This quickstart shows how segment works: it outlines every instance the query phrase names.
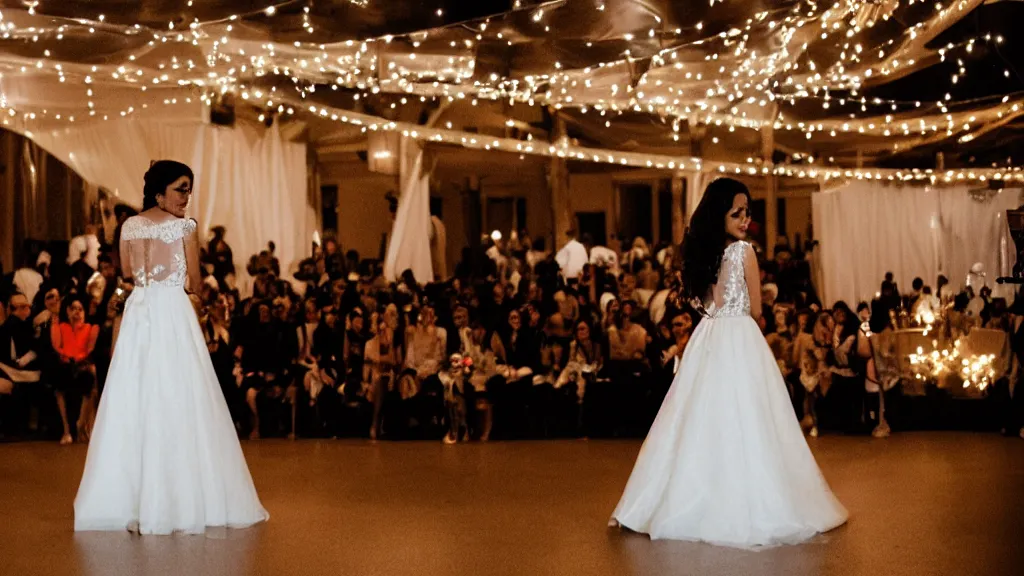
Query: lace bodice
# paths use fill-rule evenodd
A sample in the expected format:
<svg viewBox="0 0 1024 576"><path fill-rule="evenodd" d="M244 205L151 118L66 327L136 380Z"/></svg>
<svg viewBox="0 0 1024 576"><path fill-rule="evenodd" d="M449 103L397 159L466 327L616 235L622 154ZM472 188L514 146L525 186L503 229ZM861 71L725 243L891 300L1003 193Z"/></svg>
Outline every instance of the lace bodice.
<svg viewBox="0 0 1024 576"><path fill-rule="evenodd" d="M744 271L744 260L745 254L750 244L743 241L737 241L725 248L716 286L712 289L712 302L707 308L708 315L713 318L720 317L730 317L749 316L751 311L750 299Z"/></svg>
<svg viewBox="0 0 1024 576"><path fill-rule="evenodd" d="M184 286L187 272L184 244L184 239L196 229L196 221L192 219L174 219L161 222L155 222L143 216L133 216L123 223L121 234L121 258L127 260L123 267L130 270L137 286L143 287L152 285L169 286Z"/></svg>

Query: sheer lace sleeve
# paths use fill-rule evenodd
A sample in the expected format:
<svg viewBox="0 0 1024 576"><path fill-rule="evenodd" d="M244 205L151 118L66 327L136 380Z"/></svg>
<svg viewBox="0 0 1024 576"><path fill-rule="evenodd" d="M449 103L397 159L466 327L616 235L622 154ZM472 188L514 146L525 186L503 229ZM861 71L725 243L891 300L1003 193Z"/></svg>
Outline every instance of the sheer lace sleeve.
<svg viewBox="0 0 1024 576"><path fill-rule="evenodd" d="M726 317L743 316L751 314L751 291L749 274L755 282L759 281L755 258L753 271L749 271L749 263L754 254L749 243L742 241L737 241L727 247L724 252L717 284L712 288L713 302L708 314L713 317Z"/></svg>
<svg viewBox="0 0 1024 576"><path fill-rule="evenodd" d="M189 219L173 219L160 222L154 222L142 216L134 216L126 221L122 229L121 240L123 267L131 275L137 286L162 285L167 286L184 286L187 270L183 238L196 230L196 221Z"/></svg>

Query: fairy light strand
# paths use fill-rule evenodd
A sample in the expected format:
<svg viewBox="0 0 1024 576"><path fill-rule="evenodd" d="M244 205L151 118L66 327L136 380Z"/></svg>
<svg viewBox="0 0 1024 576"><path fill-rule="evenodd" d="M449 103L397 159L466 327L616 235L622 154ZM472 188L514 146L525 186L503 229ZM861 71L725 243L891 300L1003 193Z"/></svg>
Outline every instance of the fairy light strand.
<svg viewBox="0 0 1024 576"><path fill-rule="evenodd" d="M666 141L679 141L682 124L799 133L811 147L842 136L904 139L890 144L894 152L950 138L964 144L1022 114L1019 94L1006 95L1001 102L956 102L950 96L932 103L864 97L863 85L922 66L926 60L955 63L950 85L965 81L969 55L984 43L1002 43L1002 37L985 34L918 55L925 39L977 2L973 0L940 1L931 12L898 35L866 48L858 39L867 30L892 18L900 7L915 6L915 0L868 7L862 1L842 0L829 5L812 2L757 12L730 27L712 30L701 22L675 29L654 16L621 35L629 47L613 59L573 69L555 61L551 70L527 76L477 75L476 53L483 42L513 44L508 34L510 18L519 13L527 15L531 32L558 36L552 15L565 8L562 1L525 5L517 1L507 14L394 35L324 44L301 40L282 42L247 40L235 34L235 26L254 19L270 20L299 9L304 32L314 34L311 0L284 0L244 13L202 22L170 23L165 27L111 24L103 14L87 18L54 18L55 28L17 27L11 19L0 20L3 37L35 43L42 36L60 40L75 32L132 36L145 42L123 62L91 67L75 62L56 62L48 52L36 60L6 56L7 74L55 75L61 83L89 76L83 109L51 114L20 101L14 105L30 121L100 116L96 109L108 86L135 86L141 93L153 89L181 89L181 95L148 94L149 104L190 102L193 97L209 105L218 94L234 93L259 110L282 110L285 94L275 86L262 95L252 86L259 79L277 76L288 80L300 100L322 88L355 90L357 99L391 93L404 104L411 99L511 103L599 114L607 128L619 114L640 113L663 120ZM952 176L906 171L857 171L854 176L923 179L1003 177L1006 171L962 170ZM176 44L201 48L201 61L164 55ZM819 120L797 115L791 105L816 101L823 111ZM814 61L814 44L834 44L840 51L833 61ZM812 168L816 177L846 177L843 169ZM24 12L34 15L41 6L32 2ZM592 9L602 13L605 3L596 1ZM122 118L137 111L131 106L121 111ZM349 0L353 5L366 6L365 0ZM805 167L783 170L809 173ZM633 77L631 69L645 70Z"/></svg>

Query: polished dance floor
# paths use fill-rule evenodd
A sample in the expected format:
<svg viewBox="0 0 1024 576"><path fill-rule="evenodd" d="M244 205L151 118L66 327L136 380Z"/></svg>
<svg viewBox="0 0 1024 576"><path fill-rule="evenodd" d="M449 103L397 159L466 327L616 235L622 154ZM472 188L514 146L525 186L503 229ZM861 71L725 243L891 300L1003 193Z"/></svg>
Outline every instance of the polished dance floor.
<svg viewBox="0 0 1024 576"><path fill-rule="evenodd" d="M73 533L72 503L85 456L84 445L67 448L37 443L0 444L0 573L15 575L293 575L632 575L683 574L706 575L976 575L994 576L1024 574L1024 441L988 434L918 433L897 435L887 440L823 436L811 444L827 478L852 515L848 525L803 545L748 552L691 543L659 541L605 527L641 443L634 441L559 441L443 446L439 443L371 443L358 441L262 441L243 444L258 489L271 517L269 524L243 531L217 530L202 536L140 537L125 533Z"/></svg>

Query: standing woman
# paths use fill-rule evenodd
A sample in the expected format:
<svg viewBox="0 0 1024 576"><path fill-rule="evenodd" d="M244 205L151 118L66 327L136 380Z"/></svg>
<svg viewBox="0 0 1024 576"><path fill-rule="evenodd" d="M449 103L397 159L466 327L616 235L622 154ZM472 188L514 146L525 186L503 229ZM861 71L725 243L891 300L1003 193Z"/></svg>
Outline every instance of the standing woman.
<svg viewBox="0 0 1024 576"><path fill-rule="evenodd" d="M749 191L740 181L724 178L711 182L695 212L684 243L683 295L698 302L706 318L694 330L671 388L643 446L621 500L612 515L611 523L658 538L703 541L727 546L748 547L799 542L845 523L848 514L834 497L819 470L803 436L775 359L755 322L761 311L759 273L753 248L745 239L749 222Z"/></svg>
<svg viewBox="0 0 1024 576"><path fill-rule="evenodd" d="M864 385L865 359L868 355L863 353L866 342L859 319L848 308L837 303L833 316L836 325L834 334L832 356L832 379L828 404L831 408L832 426L847 433L861 433L865 431L864 412L865 389Z"/></svg>
<svg viewBox="0 0 1024 576"><path fill-rule="evenodd" d="M75 530L132 530L143 534L202 533L207 526L245 527L269 518L258 498L193 305L186 290L198 290L201 285L195 220L185 218L192 192L193 174L187 165L165 160L153 163L145 176L144 212L127 220L122 228L120 252L124 276L134 279L135 287L128 298L75 505Z"/></svg>
<svg viewBox="0 0 1024 576"><path fill-rule="evenodd" d="M224 294L212 293L209 304L205 309L205 318L200 318L205 340L217 378L236 427L241 420L243 399L234 375L235 363L235 350L231 334L231 320L228 299Z"/></svg>

